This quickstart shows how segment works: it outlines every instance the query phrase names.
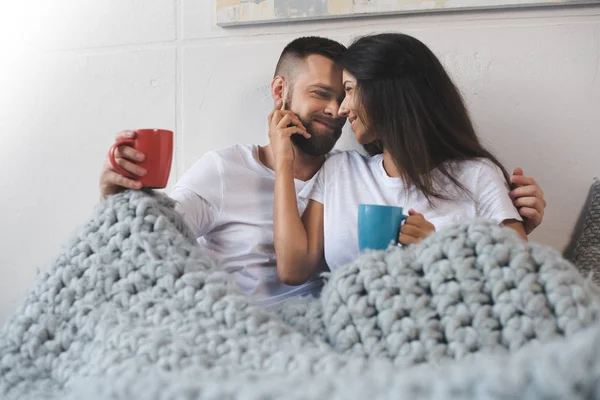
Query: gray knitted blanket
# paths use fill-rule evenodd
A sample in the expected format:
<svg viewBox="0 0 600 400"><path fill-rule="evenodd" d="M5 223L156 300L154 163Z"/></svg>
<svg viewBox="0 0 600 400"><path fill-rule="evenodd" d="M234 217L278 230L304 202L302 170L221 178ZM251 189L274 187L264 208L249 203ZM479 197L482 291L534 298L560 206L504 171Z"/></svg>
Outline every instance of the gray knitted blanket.
<svg viewBox="0 0 600 400"><path fill-rule="evenodd" d="M0 398L7 399L321 399L405 398L410 399L509 399L600 399L600 326L595 324L598 311L597 292L570 264L549 248L520 242L513 233L484 222L462 225L435 234L417 246L368 253L329 276L320 300L294 300L276 312L258 309L201 250L165 196L129 191L102 203L49 269L39 275L19 310L8 321L0 333Z"/></svg>

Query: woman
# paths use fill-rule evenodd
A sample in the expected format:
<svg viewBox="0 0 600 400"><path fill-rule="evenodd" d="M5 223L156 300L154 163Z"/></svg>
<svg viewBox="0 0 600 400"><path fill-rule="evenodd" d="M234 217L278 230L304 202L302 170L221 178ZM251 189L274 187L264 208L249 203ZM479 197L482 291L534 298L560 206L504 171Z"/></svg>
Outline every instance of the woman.
<svg viewBox="0 0 600 400"><path fill-rule="evenodd" d="M299 130L270 127L271 142L275 142L276 176L275 200L274 235L279 277L286 284L296 285L305 282L319 270L325 260L331 271L356 258L359 253L357 235L358 204L383 204L400 206L410 210L398 241L404 245L418 242L434 231L467 219L486 218L513 229L526 241L526 236L520 217L509 196L509 176L497 159L481 145L459 92L435 55L419 40L403 34L381 34L360 38L350 46L342 61L346 97L340 107L340 115L347 117L358 140L373 157L364 157L356 152L344 152L330 157L319 172L307 197L309 201L303 216L299 216L294 189L286 180L293 163L293 147L286 145L291 133Z"/></svg>

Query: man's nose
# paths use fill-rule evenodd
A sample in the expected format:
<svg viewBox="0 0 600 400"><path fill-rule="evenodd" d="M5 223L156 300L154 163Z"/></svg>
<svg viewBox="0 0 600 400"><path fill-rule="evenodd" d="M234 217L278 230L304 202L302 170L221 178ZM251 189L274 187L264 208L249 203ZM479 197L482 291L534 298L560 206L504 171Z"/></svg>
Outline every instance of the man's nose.
<svg viewBox="0 0 600 400"><path fill-rule="evenodd" d="M334 118L338 118L340 117L339 113L340 109L340 105L338 101L336 100L331 100L328 104L324 112Z"/></svg>

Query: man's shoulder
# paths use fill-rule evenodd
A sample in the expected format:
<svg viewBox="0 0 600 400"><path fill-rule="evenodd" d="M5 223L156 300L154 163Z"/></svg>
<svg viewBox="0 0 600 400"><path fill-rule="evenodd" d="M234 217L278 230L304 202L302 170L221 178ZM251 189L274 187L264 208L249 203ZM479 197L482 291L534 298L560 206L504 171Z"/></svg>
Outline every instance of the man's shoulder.
<svg viewBox="0 0 600 400"><path fill-rule="evenodd" d="M185 172L180 181L182 183L194 181L201 177L205 179L222 179L223 175L236 166L241 166L246 169L253 159L253 146L249 145L234 145L229 147L220 149L207 151Z"/></svg>
<svg viewBox="0 0 600 400"><path fill-rule="evenodd" d="M255 152L258 147L257 145L236 144L228 147L210 151L206 153L218 158L229 161L242 160L246 160L253 157Z"/></svg>
<svg viewBox="0 0 600 400"><path fill-rule="evenodd" d="M245 166L247 167L255 162L255 153L258 147L257 145L247 145L237 144L235 145L224 148L208 151L197 160L192 168L197 167L202 167L202 169L221 169L223 165L232 167L236 165Z"/></svg>

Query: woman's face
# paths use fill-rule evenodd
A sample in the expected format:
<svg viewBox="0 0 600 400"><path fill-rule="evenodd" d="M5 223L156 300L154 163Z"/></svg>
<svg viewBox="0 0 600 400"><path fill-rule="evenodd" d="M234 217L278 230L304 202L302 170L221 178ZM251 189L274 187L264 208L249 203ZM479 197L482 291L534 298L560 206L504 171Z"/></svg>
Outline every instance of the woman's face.
<svg viewBox="0 0 600 400"><path fill-rule="evenodd" d="M345 70L343 72L343 82L345 93L345 97L339 109L339 115L347 118L351 124L352 130L354 133L359 144L364 145L372 142L376 140L375 134L367 132L366 126L360 119L355 105L357 101L355 92L357 84L355 77Z"/></svg>

